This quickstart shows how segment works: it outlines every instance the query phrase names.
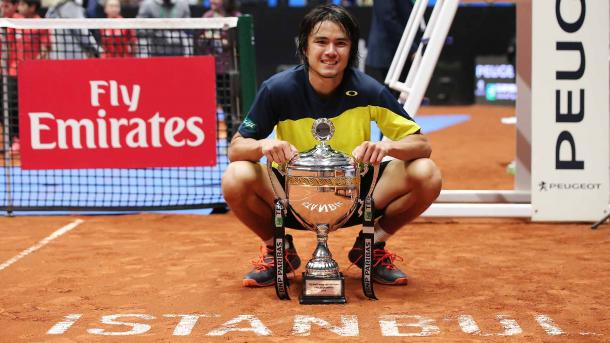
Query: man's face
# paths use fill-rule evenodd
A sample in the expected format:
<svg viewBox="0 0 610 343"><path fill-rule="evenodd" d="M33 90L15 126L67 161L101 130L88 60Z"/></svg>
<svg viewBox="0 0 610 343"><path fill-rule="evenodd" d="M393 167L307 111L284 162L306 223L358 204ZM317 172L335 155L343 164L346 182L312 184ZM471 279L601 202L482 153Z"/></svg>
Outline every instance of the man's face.
<svg viewBox="0 0 610 343"><path fill-rule="evenodd" d="M223 0L210 0L210 9L214 10L218 10L222 7L223 3Z"/></svg>
<svg viewBox="0 0 610 343"><path fill-rule="evenodd" d="M351 49L351 41L340 25L330 21L322 21L315 26L309 36L305 53L309 66L310 72L322 78L331 78L342 77L348 63Z"/></svg>
<svg viewBox="0 0 610 343"><path fill-rule="evenodd" d="M31 18L36 14L36 10L35 6L29 6L26 2L22 1L19 1L17 9L20 14L26 18Z"/></svg>
<svg viewBox="0 0 610 343"><path fill-rule="evenodd" d="M2 11L2 16L6 18L12 18L16 11L17 6L9 1L5 0L0 1L0 8Z"/></svg>
<svg viewBox="0 0 610 343"><path fill-rule="evenodd" d="M105 4L104 10L108 18L116 18L120 16L121 7L120 2L119 0L107 0Z"/></svg>

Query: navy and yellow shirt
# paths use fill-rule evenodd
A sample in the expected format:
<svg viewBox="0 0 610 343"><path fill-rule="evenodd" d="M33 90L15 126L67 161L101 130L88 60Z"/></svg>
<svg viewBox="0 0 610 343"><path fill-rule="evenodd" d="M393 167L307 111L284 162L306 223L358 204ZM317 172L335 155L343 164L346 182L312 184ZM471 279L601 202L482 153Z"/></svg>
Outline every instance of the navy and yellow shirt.
<svg viewBox="0 0 610 343"><path fill-rule="evenodd" d="M316 142L311 132L311 126L316 118L329 118L335 126L335 132L329 143L333 148L349 155L361 142L370 140L370 122L375 120L383 135L393 140L400 140L407 136L418 132L420 128L410 117L386 88L367 75L355 69L347 69L341 84L329 98L320 98L312 87L308 80L307 69L303 64L274 75L263 83L247 116L239 128L239 132L244 138L266 139L276 126L277 139L288 141L301 152L314 148Z"/></svg>

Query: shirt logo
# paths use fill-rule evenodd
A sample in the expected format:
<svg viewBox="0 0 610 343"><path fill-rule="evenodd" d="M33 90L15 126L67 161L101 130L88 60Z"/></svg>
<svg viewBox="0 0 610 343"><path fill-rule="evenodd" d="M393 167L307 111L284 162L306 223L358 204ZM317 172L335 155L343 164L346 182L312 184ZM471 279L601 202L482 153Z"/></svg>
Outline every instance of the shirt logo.
<svg viewBox="0 0 610 343"><path fill-rule="evenodd" d="M249 131L254 131L256 128L256 124L248 118L247 118L242 122L242 126L246 129L251 130Z"/></svg>
<svg viewBox="0 0 610 343"><path fill-rule="evenodd" d="M357 96L358 94L358 92L354 90L349 90L345 92L346 95L352 97Z"/></svg>

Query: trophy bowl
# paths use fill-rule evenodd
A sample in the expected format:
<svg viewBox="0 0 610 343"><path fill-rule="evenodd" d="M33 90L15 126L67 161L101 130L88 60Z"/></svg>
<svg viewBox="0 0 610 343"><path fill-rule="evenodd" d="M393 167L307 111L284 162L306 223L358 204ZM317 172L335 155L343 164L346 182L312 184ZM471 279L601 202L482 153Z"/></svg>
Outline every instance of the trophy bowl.
<svg viewBox="0 0 610 343"><path fill-rule="evenodd" d="M297 220L307 229L317 233L317 246L310 261L306 264L306 270L303 274L303 287L300 298L300 304L345 303L344 286L344 278L330 252L327 245L328 233L340 228L349 218L358 206L360 187L360 172L357 164L352 157L334 150L326 143L334 134L334 127L330 120L323 118L315 121L312 127L312 132L318 143L314 148L295 157L285 166L285 187L289 208Z"/></svg>

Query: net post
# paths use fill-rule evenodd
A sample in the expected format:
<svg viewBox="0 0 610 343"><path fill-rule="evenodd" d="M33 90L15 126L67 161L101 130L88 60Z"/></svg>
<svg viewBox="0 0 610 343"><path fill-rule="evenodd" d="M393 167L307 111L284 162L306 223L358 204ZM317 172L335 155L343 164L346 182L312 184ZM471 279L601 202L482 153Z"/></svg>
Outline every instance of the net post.
<svg viewBox="0 0 610 343"><path fill-rule="evenodd" d="M2 153L5 184L4 186L5 198L5 204L1 204L0 208L4 208L8 216L12 216L13 208L12 184L11 179L12 158L10 154L11 144L11 139L10 134L11 130L10 126L11 126L9 114L9 102L8 71L9 67L7 62L9 54L14 52L9 51L8 39L3 39L0 43L1 53L0 59L1 81L0 90L2 93L0 101L2 101L2 115L3 121L0 125L2 126L3 154ZM0 34L3 37L7 37L8 33L8 28L2 26Z"/></svg>
<svg viewBox="0 0 610 343"><path fill-rule="evenodd" d="M256 67L254 49L253 22L252 17L248 15L239 17L237 26L238 30L238 38L239 66L241 93L241 106L239 109L243 118L254 100L256 93Z"/></svg>

